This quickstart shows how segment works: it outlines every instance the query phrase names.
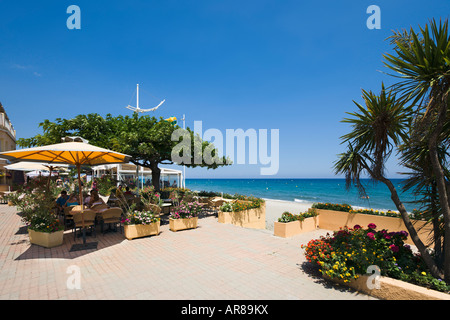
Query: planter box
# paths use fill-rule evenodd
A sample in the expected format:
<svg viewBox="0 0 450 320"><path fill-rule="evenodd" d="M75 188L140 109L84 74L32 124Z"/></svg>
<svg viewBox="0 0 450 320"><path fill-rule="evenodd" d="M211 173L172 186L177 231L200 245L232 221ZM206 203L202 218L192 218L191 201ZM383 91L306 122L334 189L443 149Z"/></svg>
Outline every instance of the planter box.
<svg viewBox="0 0 450 320"><path fill-rule="evenodd" d="M265 214L265 202L260 208L256 208L237 212L226 212L218 211L218 222L220 223L231 224L247 228L262 229L266 229Z"/></svg>
<svg viewBox="0 0 450 320"><path fill-rule="evenodd" d="M294 236L302 233L307 232L313 231L317 229L319 225L319 221L318 216L312 217L307 218L302 221L294 221L286 223L275 221L274 224L274 235L279 237L283 237L285 238Z"/></svg>
<svg viewBox="0 0 450 320"><path fill-rule="evenodd" d="M376 230L386 229L390 232L405 231L409 233L401 218L389 217L365 214L344 212L320 209L316 209L319 214L319 228L327 230L331 230L335 231L346 226L350 228L357 224L365 228L367 228L368 223L373 223L377 226ZM432 231L432 224L425 225L425 221L415 220L411 220L417 232L419 237L425 245L429 244L432 240L428 237ZM408 238L405 242L412 245L414 244L409 235Z"/></svg>
<svg viewBox="0 0 450 320"><path fill-rule="evenodd" d="M160 232L160 221L146 225L124 225L124 231L125 237L129 240L133 240L131 239L138 238L153 235L158 235Z"/></svg>
<svg viewBox="0 0 450 320"><path fill-rule="evenodd" d="M193 229L197 228L198 222L198 217L192 217L194 218L179 219L175 219L169 218L169 224L170 230L175 231L183 230L188 229Z"/></svg>
<svg viewBox="0 0 450 320"><path fill-rule="evenodd" d="M28 229L28 232L31 245L32 244L38 245L43 247L50 248L62 245L63 244L63 240L64 230L62 230L50 233L34 231L35 230Z"/></svg>
<svg viewBox="0 0 450 320"><path fill-rule="evenodd" d="M423 287L387 277L380 276L377 280L379 286L377 289L374 284L375 276L361 275L358 279L354 279L346 283L341 280L334 279L324 276L324 278L340 284L354 289L359 292L367 294L383 300L450 300L450 295L445 293ZM368 284L371 284L370 288Z"/></svg>

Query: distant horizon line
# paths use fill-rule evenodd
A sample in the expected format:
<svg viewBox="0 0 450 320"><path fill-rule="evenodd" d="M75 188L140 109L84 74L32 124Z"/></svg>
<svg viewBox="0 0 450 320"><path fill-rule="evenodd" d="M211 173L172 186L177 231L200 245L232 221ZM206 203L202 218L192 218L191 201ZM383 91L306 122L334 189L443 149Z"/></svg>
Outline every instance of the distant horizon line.
<svg viewBox="0 0 450 320"><path fill-rule="evenodd" d="M201 180L236 180L240 179L251 180L279 180L296 180L305 179L303 180L310 179L337 179L344 180L346 179L341 177L331 178L285 178L281 177L273 178L254 178L250 177L242 178L200 178L193 177L195 178L186 178L186 180L192 179ZM395 179L402 180L406 178L394 177L392 178L386 178L389 179ZM371 178L360 178L360 180L372 180L377 181Z"/></svg>

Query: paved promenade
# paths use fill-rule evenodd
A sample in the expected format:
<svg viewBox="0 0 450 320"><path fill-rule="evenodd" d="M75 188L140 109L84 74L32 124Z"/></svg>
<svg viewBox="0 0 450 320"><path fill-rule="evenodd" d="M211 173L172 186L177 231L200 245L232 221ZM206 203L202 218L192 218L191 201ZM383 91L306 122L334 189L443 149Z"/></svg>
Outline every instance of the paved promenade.
<svg viewBox="0 0 450 320"><path fill-rule="evenodd" d="M300 245L327 232L320 230L286 239L273 236L272 231L247 229L218 223L216 217L211 216L199 219L199 228L172 233L167 224L162 225L160 235L128 241L120 232L102 235L99 231L96 237L88 237L86 242L98 242L97 249L69 252L73 244L82 242L81 238L75 241L71 231L66 231L64 245L50 249L30 245L28 235L15 208L0 204L0 300L57 299L84 300L88 299L105 300L113 299L192 300L337 300L367 300L373 298L324 281L316 276L309 270Z"/></svg>

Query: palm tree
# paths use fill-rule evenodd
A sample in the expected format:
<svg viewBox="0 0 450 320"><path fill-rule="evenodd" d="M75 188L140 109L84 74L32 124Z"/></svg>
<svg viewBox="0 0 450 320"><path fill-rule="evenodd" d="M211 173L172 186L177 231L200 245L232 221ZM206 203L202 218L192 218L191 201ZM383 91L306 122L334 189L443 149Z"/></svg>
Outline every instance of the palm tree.
<svg viewBox="0 0 450 320"><path fill-rule="evenodd" d="M397 99L396 95L389 91L383 85L379 95L363 90L364 106L355 102L359 112L347 113L354 118L347 118L342 121L351 124L352 131L341 137L343 143L348 143L348 149L335 163L334 167L335 173L345 175L347 188L354 183L365 196L365 191L360 179L361 175L366 174L375 181L384 183L390 190L392 199L401 215L411 237L433 275L442 278L442 274L424 244L419 237L402 202L394 185L385 175L384 166L389 157L396 148L409 139L408 134L411 126L412 116L411 109L405 105L404 100Z"/></svg>
<svg viewBox="0 0 450 320"><path fill-rule="evenodd" d="M391 74L401 80L391 88L406 103L410 103L416 115L416 124L411 131L411 140L427 146L431 166L435 181L435 188L437 192L437 197L444 222L444 258L443 273L446 281L450 281L450 208L448 192L449 181L442 159L439 155L439 146L444 145L448 146L449 141L449 135L445 133L449 125L448 120L448 113L450 86L450 40L448 30L448 20L437 22L431 19L429 28L428 24L417 33L412 29L394 34L392 38L395 45L395 55L385 54L385 65L396 73Z"/></svg>

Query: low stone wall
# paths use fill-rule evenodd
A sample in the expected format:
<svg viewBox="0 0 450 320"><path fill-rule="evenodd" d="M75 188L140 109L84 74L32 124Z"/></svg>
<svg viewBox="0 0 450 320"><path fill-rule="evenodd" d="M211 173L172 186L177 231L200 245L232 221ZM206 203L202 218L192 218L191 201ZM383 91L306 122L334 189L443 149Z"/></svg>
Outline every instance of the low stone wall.
<svg viewBox="0 0 450 320"><path fill-rule="evenodd" d="M352 288L359 292L361 292L380 299L387 300L450 300L450 295L445 293L430 289L402 281L386 277L381 276L376 279L372 276L368 275L364 275L345 284L343 281L332 279L325 277L329 280Z"/></svg>

